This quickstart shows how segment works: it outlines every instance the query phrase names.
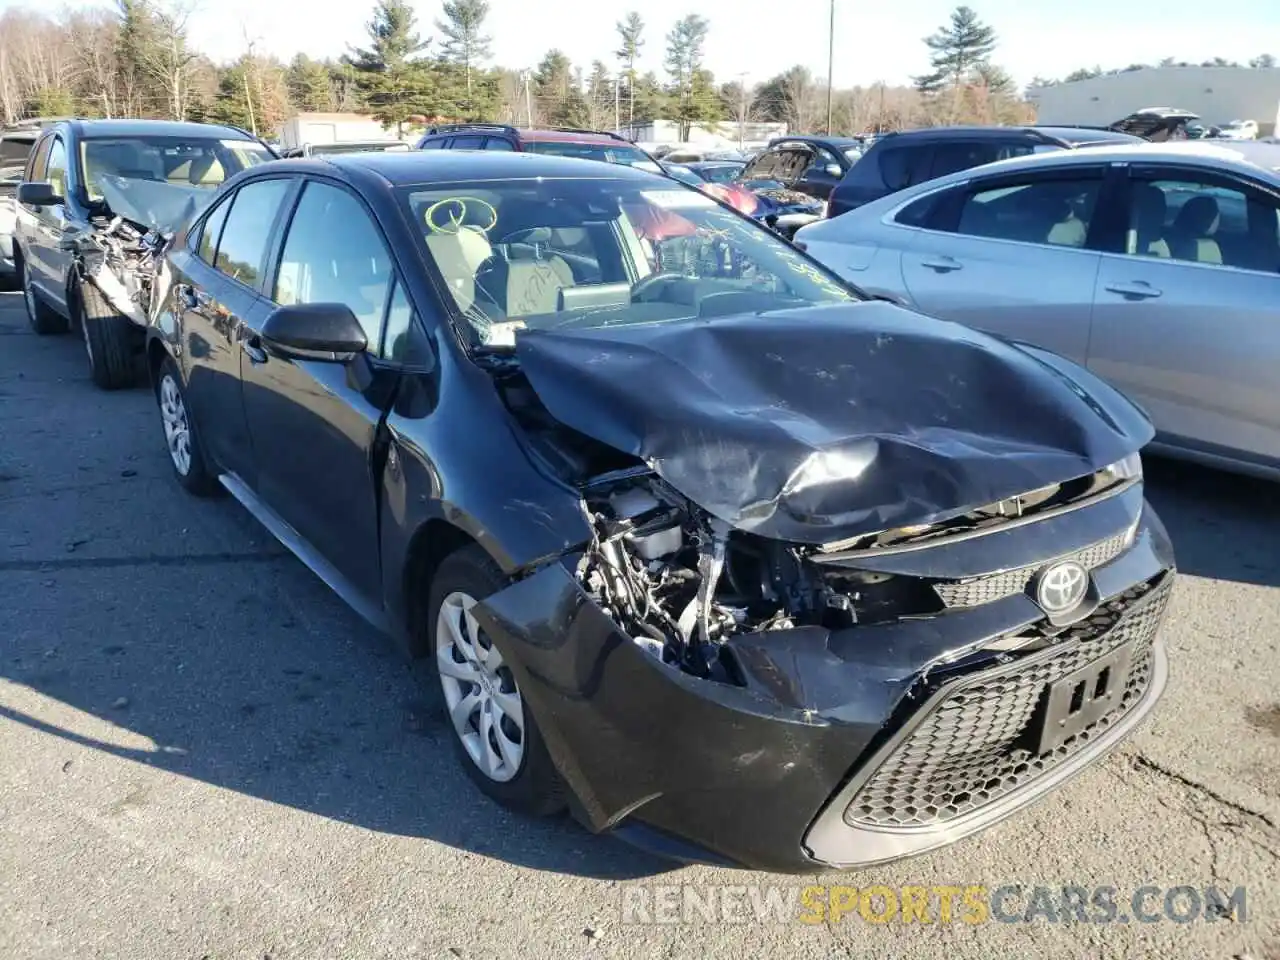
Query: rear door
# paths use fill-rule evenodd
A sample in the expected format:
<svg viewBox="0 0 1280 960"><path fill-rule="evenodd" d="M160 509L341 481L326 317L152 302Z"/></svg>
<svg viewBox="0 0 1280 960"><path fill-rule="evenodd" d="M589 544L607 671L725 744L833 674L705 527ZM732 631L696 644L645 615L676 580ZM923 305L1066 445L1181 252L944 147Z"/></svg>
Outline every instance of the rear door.
<svg viewBox="0 0 1280 960"><path fill-rule="evenodd" d="M839 183L843 176L845 165L830 149L815 145L813 154L806 168L796 185L797 189L820 200L827 200L835 186Z"/></svg>
<svg viewBox="0 0 1280 960"><path fill-rule="evenodd" d="M382 229L363 201L341 184L323 179L308 179L289 218L267 288L272 304L341 303L349 307L364 326L375 383L360 385L346 364L293 359L264 349L260 341L242 362L245 408L259 463L258 495L367 600L381 597L374 445L394 391L396 334L384 349L380 340L388 311L401 320L406 312Z"/></svg>
<svg viewBox="0 0 1280 960"><path fill-rule="evenodd" d="M172 294L175 313L180 313L180 359L186 384L187 401L210 454L220 467L253 488L257 478L257 467L242 400L241 371L245 337L260 321L270 307L261 293L270 239L277 228L285 202L297 181L289 176L251 180L213 206L198 231L192 231L187 247L174 258L178 270Z"/></svg>
<svg viewBox="0 0 1280 960"><path fill-rule="evenodd" d="M1153 165L1132 167L1126 202L1129 228L1123 252L1103 254L1097 281L1093 331L1088 366L1131 396L1147 410L1166 441L1213 455L1239 456L1275 465L1280 459L1280 405L1276 400L1276 358L1280 353L1280 194L1261 183L1206 169Z"/></svg>
<svg viewBox="0 0 1280 960"><path fill-rule="evenodd" d="M1102 164L975 179L957 187L937 206L902 257L903 282L913 301L922 312L1011 338L1026 340L1083 363L1087 358L1094 287L1101 255L1087 244L1107 170Z"/></svg>

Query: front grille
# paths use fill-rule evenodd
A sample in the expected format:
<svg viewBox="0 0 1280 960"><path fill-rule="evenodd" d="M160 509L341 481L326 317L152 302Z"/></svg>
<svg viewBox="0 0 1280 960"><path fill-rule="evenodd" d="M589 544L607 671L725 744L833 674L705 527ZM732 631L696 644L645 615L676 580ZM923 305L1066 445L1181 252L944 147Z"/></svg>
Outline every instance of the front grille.
<svg viewBox="0 0 1280 960"><path fill-rule="evenodd" d="M939 825L960 817L1025 786L1072 757L1131 710L1146 695L1152 676L1153 642L1168 602L1173 579L1167 576L1156 588L1143 583L1100 608L1094 615L1062 634L1051 649L1026 655L1022 660L960 680L858 790L843 815L851 826L918 827ZM1047 686L1127 643L1134 645L1124 689L1116 708L1047 754L1036 755L1033 728Z"/></svg>
<svg viewBox="0 0 1280 960"><path fill-rule="evenodd" d="M943 581L934 584L933 588L946 607L953 608L970 607L992 602L1014 594L1024 592L1037 572L1045 567L1045 562L992 575L967 580ZM1073 560L1090 571L1115 559L1126 548L1127 532L1123 532L1056 560L1062 561Z"/></svg>

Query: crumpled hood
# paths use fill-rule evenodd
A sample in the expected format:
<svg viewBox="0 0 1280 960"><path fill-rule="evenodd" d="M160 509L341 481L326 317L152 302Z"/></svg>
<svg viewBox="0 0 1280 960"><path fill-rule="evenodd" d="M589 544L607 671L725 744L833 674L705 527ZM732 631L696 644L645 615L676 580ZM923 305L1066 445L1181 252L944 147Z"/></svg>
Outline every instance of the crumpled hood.
<svg viewBox="0 0 1280 960"><path fill-rule="evenodd" d="M899 526L937 522L987 504L1096 471L1141 449L1154 435L1148 419L1122 395L1076 365L1049 354L1037 355L955 323L926 318L890 304L876 301L709 320L571 330L528 330L516 338L516 355L531 385L553 416L571 428L648 462L670 485L714 516L740 529L784 541L819 544Z"/></svg>
<svg viewBox="0 0 1280 960"><path fill-rule="evenodd" d="M134 179L103 174L99 179L99 186L110 211L146 229L152 229L162 234L170 233L187 220L211 198L215 191L205 187L178 185L165 182Z"/></svg>

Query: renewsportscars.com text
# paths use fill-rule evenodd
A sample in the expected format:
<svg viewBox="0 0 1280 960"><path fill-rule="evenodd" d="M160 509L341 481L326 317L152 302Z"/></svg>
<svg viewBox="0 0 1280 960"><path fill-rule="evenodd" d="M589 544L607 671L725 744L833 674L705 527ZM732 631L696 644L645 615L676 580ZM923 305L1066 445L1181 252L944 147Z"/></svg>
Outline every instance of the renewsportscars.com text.
<svg viewBox="0 0 1280 960"><path fill-rule="evenodd" d="M1247 921L1246 887L1230 889L1188 884L1166 887L1146 885L1127 890L1114 886L1010 884L999 885L807 886L803 887L757 886L636 885L621 889L621 922L625 924L740 923L790 923L823 924L853 921L871 924L985 924L989 923L1128 924L1214 922L1220 920Z"/></svg>

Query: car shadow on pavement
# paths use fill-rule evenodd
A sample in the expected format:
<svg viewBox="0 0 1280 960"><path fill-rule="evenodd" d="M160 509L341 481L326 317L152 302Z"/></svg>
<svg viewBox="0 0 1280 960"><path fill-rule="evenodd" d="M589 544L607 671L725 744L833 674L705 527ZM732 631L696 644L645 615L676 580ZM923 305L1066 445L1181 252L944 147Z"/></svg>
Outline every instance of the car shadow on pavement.
<svg viewBox="0 0 1280 960"><path fill-rule="evenodd" d="M1280 541L1280 511L1274 507L1280 484L1162 457L1144 456L1147 497L1165 524L1172 539L1179 572L1207 578L1268 586L1280 586L1280 567L1274 545Z"/></svg>
<svg viewBox="0 0 1280 960"><path fill-rule="evenodd" d="M159 567L146 574L161 597L187 595L193 612L173 617L176 604L159 599L160 611L130 594L127 583L139 570L106 566L77 570L48 565L37 571L5 571L0 599L7 607L21 589L29 599L16 635L6 639L0 677L20 686L0 698L0 722L3 718L80 746L369 831L429 841L528 868L596 879L619 880L656 876L680 867L608 836L594 836L567 817L536 819L512 814L485 798L464 773L436 695L383 637L368 628L291 558L272 554L253 564L237 558L246 580L278 578L278 586L256 588L231 581L231 566ZM104 808L110 807L119 773L104 776L74 750L54 744L40 751L39 775L56 792L60 777L92 776L107 781L97 790ZM97 614L79 612L80 593L93 592ZM289 609L280 610L278 596L290 594ZM305 622L294 619L298 608L306 608Z"/></svg>

